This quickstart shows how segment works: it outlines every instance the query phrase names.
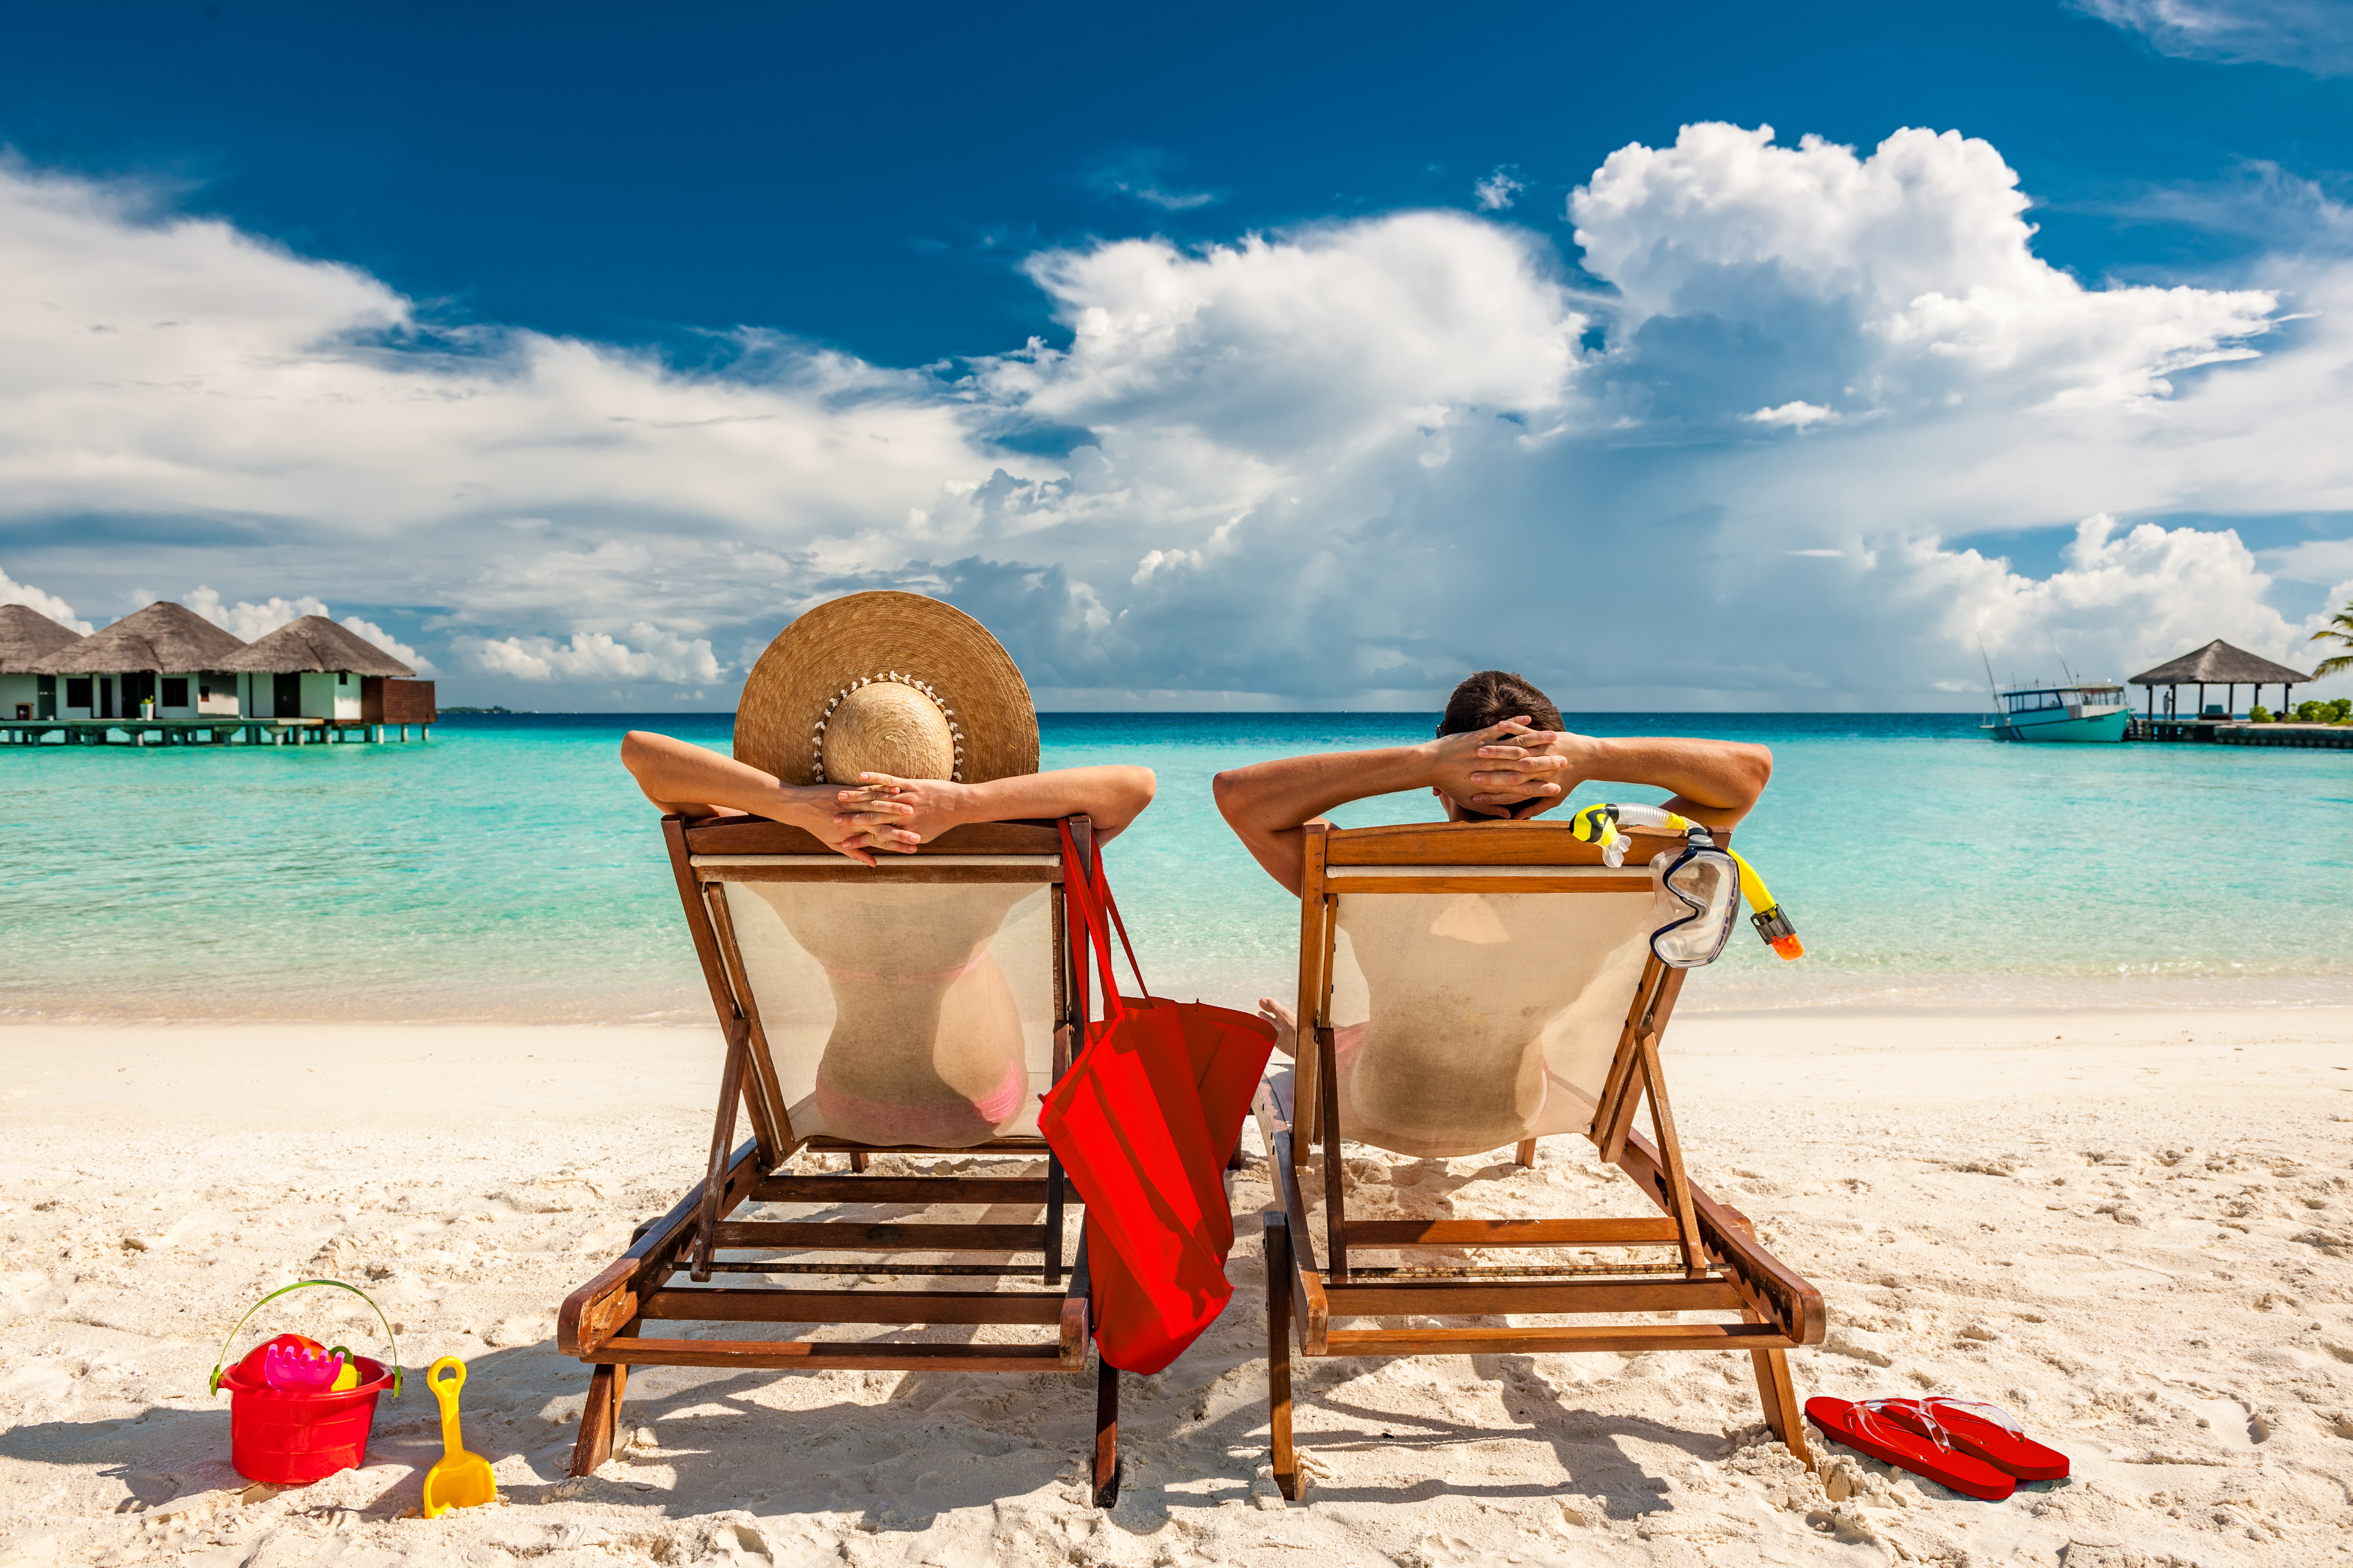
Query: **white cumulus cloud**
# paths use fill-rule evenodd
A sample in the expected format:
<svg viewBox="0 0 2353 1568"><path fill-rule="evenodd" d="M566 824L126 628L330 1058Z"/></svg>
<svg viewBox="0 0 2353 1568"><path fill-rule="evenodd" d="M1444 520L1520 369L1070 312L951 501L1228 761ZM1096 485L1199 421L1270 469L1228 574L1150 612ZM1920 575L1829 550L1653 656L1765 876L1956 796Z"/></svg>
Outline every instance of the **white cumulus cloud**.
<svg viewBox="0 0 2353 1568"><path fill-rule="evenodd" d="M627 628L635 647L605 632L575 632L565 643L546 637L460 637L452 643L478 670L531 681L650 680L667 682L713 681L723 671L707 639L686 640L642 623Z"/></svg>
<svg viewBox="0 0 2353 1568"><path fill-rule="evenodd" d="M391 654L415 669L420 677L438 674L437 666L416 648L397 639L381 626L356 615L344 616L339 624L364 640Z"/></svg>
<svg viewBox="0 0 2353 1568"><path fill-rule="evenodd" d="M1667 146L1621 148L1573 198L1583 279L1543 235L1461 211L1389 213L1197 246L1122 237L1035 255L1029 272L1067 333L941 372L893 372L747 331L724 367L690 373L621 349L490 327L430 331L401 298L364 275L134 204L111 187L0 168L0 525L73 517L80 544L29 525L9 564L78 603L114 603L128 558L147 582L226 582L216 618L336 603L372 641L403 620L473 694L667 704L694 689L718 706L780 625L809 603L869 585L938 594L997 630L1049 708L1146 695L1168 706L1428 704L1467 668L1522 668L1571 707L1936 707L1974 689L1980 634L1998 659L2042 668L2053 634L2079 666L2121 674L2219 636L2292 662L2353 524L2353 458L2338 426L2353 360L2353 268L2323 247L2263 258L2249 288L2100 286L2042 260L2015 172L1982 140L1903 130L1867 152L1727 125L1692 125ZM2182 527L2183 515L2304 518L2307 543L2258 555L2224 522ZM2030 573L1981 542L2073 529L2059 565Z"/></svg>
<svg viewBox="0 0 2353 1568"><path fill-rule="evenodd" d="M918 505L972 458L955 404L930 395L928 380L747 332L728 374L688 376L621 348L491 327L426 332L405 299L357 269L290 254L218 222L153 211L116 186L0 165L0 484L16 516L71 510L247 519L305 539L306 566L345 544L359 581L383 581L385 542L444 530L467 537L487 521L620 510L647 520L689 518L784 531L832 528L866 516L880 498Z"/></svg>
<svg viewBox="0 0 2353 1568"><path fill-rule="evenodd" d="M1499 211L1512 207L1518 194L1525 189L1525 184L1510 174L1505 168L1499 167L1489 175L1474 183L1473 193L1478 206L1481 211Z"/></svg>
<svg viewBox="0 0 2353 1568"><path fill-rule="evenodd" d="M1990 144L1953 132L1896 131L1867 156L1809 135L1793 147L1777 145L1771 126L1685 125L1672 147L1629 146L1612 153L1569 203L1588 269L1616 286L1637 349L1651 323L1681 321L1688 353L1746 342L1753 360L1760 337L1774 350L1788 386L1809 402L1842 410L1986 399L2087 407L2135 403L2171 392L2170 374L2253 353L2247 342L2272 330L2276 300L2270 291L2143 287L2088 288L2034 255L2018 178Z"/></svg>
<svg viewBox="0 0 2353 1568"><path fill-rule="evenodd" d="M1584 323L1534 242L1520 233L1449 212L1411 213L1188 252L1162 240L1130 240L1039 255L1029 267L1074 339L1066 352L1037 345L991 364L982 384L988 393L1038 415L1104 429L1188 429L1227 447L1273 455L1373 443L1473 405L1504 410L1540 410L1558 402L1577 357L1576 339Z"/></svg>
<svg viewBox="0 0 2353 1568"><path fill-rule="evenodd" d="M92 624L78 617L67 601L30 584L16 582L4 571L0 571L0 604L21 604L49 618L86 635L95 630Z"/></svg>
<svg viewBox="0 0 2353 1568"><path fill-rule="evenodd" d="M227 604L215 589L200 585L178 602L247 642L252 642L307 615L334 618L327 605L311 595L290 599L276 595L266 601ZM422 675L435 674L434 662L377 625L358 616L348 616L339 623L347 629L406 663Z"/></svg>
<svg viewBox="0 0 2353 1568"><path fill-rule="evenodd" d="M306 595L291 600L278 595L260 603L243 601L229 605L215 589L201 585L179 600L184 605L249 643L305 616L329 616L328 605L314 596Z"/></svg>
<svg viewBox="0 0 2353 1568"><path fill-rule="evenodd" d="M2061 569L2042 581L2021 577L1970 551L1919 556L1913 584L1945 603L1944 618L1948 636L1982 636L1989 644L2047 668L2050 658L2033 657L2034 641L2062 627L2083 655L2100 649L2124 667L2087 672L2120 679L2219 637L2291 666L2311 666L2300 647L2311 629L2281 615L2264 597L2273 582L2233 531L2123 524L2107 514L2095 514L2079 523Z"/></svg>
<svg viewBox="0 0 2353 1568"><path fill-rule="evenodd" d="M1799 400L1793 400L1778 407L1761 408L1745 416L1752 422L1771 426L1782 426L1802 430L1814 424L1837 422L1842 417L1836 410Z"/></svg>

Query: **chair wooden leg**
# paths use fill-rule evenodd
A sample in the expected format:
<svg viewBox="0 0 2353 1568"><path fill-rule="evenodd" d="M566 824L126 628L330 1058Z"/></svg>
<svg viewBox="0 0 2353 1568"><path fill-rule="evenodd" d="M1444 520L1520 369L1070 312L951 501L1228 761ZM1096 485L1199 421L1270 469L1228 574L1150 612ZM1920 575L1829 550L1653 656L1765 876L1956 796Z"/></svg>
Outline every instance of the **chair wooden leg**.
<svg viewBox="0 0 2353 1568"><path fill-rule="evenodd" d="M1048 1195L1046 1206L1042 1279L1044 1284L1050 1287L1061 1283L1063 1237L1065 1218L1066 1178L1060 1158L1050 1153L1047 1163Z"/></svg>
<svg viewBox="0 0 2353 1568"><path fill-rule="evenodd" d="M1806 1437L1800 1408L1795 1394L1784 1350L1750 1352L1767 1426L1797 1458L1810 1470L1817 1468Z"/></svg>
<svg viewBox="0 0 2353 1568"><path fill-rule="evenodd" d="M589 1477L611 1457L628 1377L628 1366L620 1364L599 1364L594 1369L568 1474L575 1477Z"/></svg>
<svg viewBox="0 0 2353 1568"><path fill-rule="evenodd" d="M1521 1167L1531 1167L1535 1163L1536 1139L1531 1138L1520 1142L1515 1148L1515 1163Z"/></svg>
<svg viewBox="0 0 2353 1568"><path fill-rule="evenodd" d="M849 1155L849 1169L854 1173L864 1173L868 1169L869 1157L865 1152L853 1151Z"/></svg>
<svg viewBox="0 0 2353 1568"><path fill-rule="evenodd" d="M1122 1473L1118 1447L1119 1370L1101 1359L1098 1352L1098 1380L1096 1402L1096 1423L1092 1466L1092 1491L1094 1507L1104 1509L1113 1508L1118 1499Z"/></svg>
<svg viewBox="0 0 2353 1568"><path fill-rule="evenodd" d="M1283 1215L1270 1213L1263 1215L1268 1328L1271 1458L1273 1478L1285 1499L1298 1500L1299 1479L1293 1440L1291 1384L1291 1276L1293 1265L1287 1222Z"/></svg>
<svg viewBox="0 0 2353 1568"><path fill-rule="evenodd" d="M690 1277L699 1283L711 1279L716 1226L725 1217L726 1205L722 1201L733 1152L733 1131L744 1085L750 1046L747 1028L739 1017L728 1032L729 1041L703 1194L691 1259Z"/></svg>

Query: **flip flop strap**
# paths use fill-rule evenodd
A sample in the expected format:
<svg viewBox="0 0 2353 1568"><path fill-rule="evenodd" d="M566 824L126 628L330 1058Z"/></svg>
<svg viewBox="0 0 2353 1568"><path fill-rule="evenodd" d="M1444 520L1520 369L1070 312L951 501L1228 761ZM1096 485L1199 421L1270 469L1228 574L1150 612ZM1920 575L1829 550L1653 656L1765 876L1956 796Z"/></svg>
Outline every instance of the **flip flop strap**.
<svg viewBox="0 0 2353 1568"><path fill-rule="evenodd" d="M1941 1399L1924 1401L1924 1406L1932 1403L1938 1407L1949 1408L1976 1417L2001 1429L2012 1436L2026 1440L2022 1428L2008 1412L2000 1407L1983 1402Z"/></svg>

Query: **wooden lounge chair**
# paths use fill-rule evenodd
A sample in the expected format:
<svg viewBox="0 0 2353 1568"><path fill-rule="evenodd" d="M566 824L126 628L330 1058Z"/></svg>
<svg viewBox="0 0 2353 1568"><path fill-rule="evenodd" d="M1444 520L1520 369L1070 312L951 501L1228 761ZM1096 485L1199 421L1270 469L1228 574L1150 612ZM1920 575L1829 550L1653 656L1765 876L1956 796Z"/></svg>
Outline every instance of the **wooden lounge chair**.
<svg viewBox="0 0 2353 1568"><path fill-rule="evenodd" d="M1767 1423L1811 1468L1784 1352L1824 1336L1820 1293L1760 1247L1748 1220L1689 1181L1662 1075L1660 1042L1685 974L1651 955L1649 855L1668 840L1639 841L1624 869L1611 869L1564 824L1527 822L1308 830L1302 907L1298 1056L1293 1072L1262 1085L1254 1108L1271 1158L1281 1207L1265 1213L1272 1469L1286 1497L1300 1496L1290 1395L1292 1337L1306 1357L1726 1350L1750 1352ZM1519 1164L1532 1164L1538 1135L1580 1131L1657 1205L1656 1217L1349 1219L1339 1150L1347 1138L1427 1157L1515 1145ZM1440 1266L1416 1250L1519 1247L1583 1254L1575 1262ZM1513 1327L1340 1327L1349 1320L1508 1315ZM1313 1144L1321 1145L1324 1247L1318 1255L1305 1205ZM1639 1105L1647 1099L1655 1142L1632 1131ZM1726 1321L1627 1321L1655 1313L1709 1314ZM1518 1326L1525 1315L1569 1319L1562 1325ZM1408 1255L1408 1263L1368 1264L1366 1254ZM1342 1037L1350 1049L1348 1088L1340 1075Z"/></svg>
<svg viewBox="0 0 2353 1568"><path fill-rule="evenodd" d="M854 863L794 826L741 816L691 826L671 816L662 825L684 911L728 1046L705 1178L666 1214L642 1226L627 1252L564 1302L558 1347L594 1366L571 1471L587 1475L610 1457L628 1368L646 1364L806 1371L857 1369L1086 1373L1092 1331L1084 1241L1065 1265L1063 1214L1075 1196L1036 1130L1037 1098L1069 1067L1075 1030L1057 826L1050 822L975 824L952 829L912 856L882 855L875 869ZM814 1088L838 1011L827 968L797 939L855 917L892 921L901 900L908 921L978 910L983 947L966 964L993 963L1019 1009L1027 1072L1020 1119L1004 1134L957 1144L860 1142L828 1132ZM676 1337L654 1326L673 1324L966 1326L968 1343L908 1334L877 1338ZM868 1174L870 1155L1029 1155L1043 1163L1043 1174L991 1176ZM1099 1507L1116 1499L1118 1372L1098 1367L1092 1482ZM874 1205L987 1205L982 1223L824 1216L823 1210ZM843 1276L987 1282L982 1288L844 1289ZM816 1278L818 1288L708 1282L715 1277ZM819 1214L748 1217L749 1208L817 1205ZM1050 1333L1008 1343L1002 1325L1039 1325ZM1093 853L1090 823L1070 818L1082 855ZM739 1100L750 1121L750 1140L734 1144ZM815 921L791 926L779 911L814 914ZM1043 1215L1009 1224L1006 1208Z"/></svg>

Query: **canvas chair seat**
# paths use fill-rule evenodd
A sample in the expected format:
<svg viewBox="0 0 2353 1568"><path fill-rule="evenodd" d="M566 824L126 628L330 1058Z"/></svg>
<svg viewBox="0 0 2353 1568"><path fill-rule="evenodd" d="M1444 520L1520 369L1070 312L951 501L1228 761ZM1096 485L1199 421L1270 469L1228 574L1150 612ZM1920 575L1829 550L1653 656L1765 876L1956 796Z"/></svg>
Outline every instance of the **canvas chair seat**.
<svg viewBox="0 0 2353 1568"><path fill-rule="evenodd" d="M1649 952L1652 887L1641 864L1613 869L1565 824L1525 822L1350 829L1310 826L1303 884L1298 1053L1293 1072L1271 1079L1258 1105L1282 1206L1265 1215L1270 1293L1270 1387L1276 1478L1288 1496L1299 1495L1288 1386L1294 1322L1300 1352L1312 1356L1698 1348L1751 1350L1768 1425L1810 1464L1784 1352L1823 1335L1820 1293L1758 1247L1747 1220L1688 1181L1660 1068L1659 1043L1687 972L1664 967ZM1581 1132L1630 1176L1655 1213L1551 1219L1348 1218L1343 1142L1420 1158L1471 1156L1510 1146L1527 1165L1541 1136ZM1510 1317L1513 1328L1350 1328L1351 1321L1450 1316ZM1321 1146L1322 1247L1310 1229L1310 1149ZM1633 1133L1634 1116L1648 1102L1655 1142ZM1567 1325L1520 1325L1526 1316L1577 1319ZM1473 1255L1509 1247L1508 1264Z"/></svg>
<svg viewBox="0 0 2353 1568"><path fill-rule="evenodd" d="M1058 824L974 824L871 868L832 852L801 830L750 817L689 825L669 816L663 826L683 909L728 1046L705 1181L642 1230L628 1251L568 1300L559 1319L559 1348L595 1366L573 1469L586 1475L608 1457L629 1365L659 1364L813 1370L860 1368L1084 1373L1092 1332L1092 1299L1083 1241L1066 1263L1064 1207L1076 1198L1038 1131L1039 1099L1069 1066L1077 1022ZM1017 1156L1045 1168L1032 1175L869 1174L869 1157L882 1153ZM1106 1504L1116 1493L1117 1372L1096 1367L1095 1495ZM792 1339L654 1338L650 1324L808 1325ZM844 1338L828 1331L836 1324L894 1324L906 1333ZM875 1275L940 1282L876 1290L844 1286ZM979 1326L1024 1324L1046 1331L1018 1338ZM1091 855L1092 829L1079 816L1072 836ZM909 1208L981 1215L946 1221ZM735 1143L739 1106L753 1135ZM811 1211L777 1218L771 1205Z"/></svg>
<svg viewBox="0 0 2353 1568"><path fill-rule="evenodd" d="M1052 1085L1055 1013L1050 882L906 883L902 857L887 857L860 885L818 876L832 869L816 858L695 858L698 875L719 878L799 867L810 880L723 880L729 917L751 992L771 1001L760 1010L781 1113L797 1135L880 1144L913 1142L943 1148L971 1147L1007 1136L1036 1137L1038 1098ZM960 863L1056 876L1058 857L965 857Z"/></svg>
<svg viewBox="0 0 2353 1568"><path fill-rule="evenodd" d="M1651 907L1648 890L1568 898L1509 890L1528 879L1510 868L1445 867L1429 869L1499 889L1366 896L1339 892L1334 938L1332 1007L1343 1121L1352 1141L1424 1158L1470 1155L1531 1138L1588 1128L1599 1100L1626 1006L1648 955L1641 918ZM1617 885L1624 875L1601 868L1563 868L1567 875L1588 870ZM1340 881L1383 875L1381 868Z"/></svg>

